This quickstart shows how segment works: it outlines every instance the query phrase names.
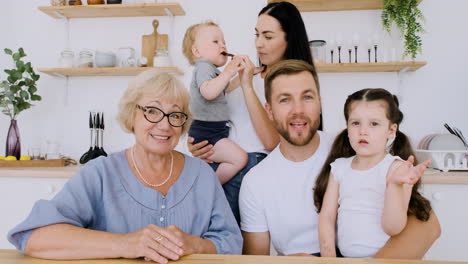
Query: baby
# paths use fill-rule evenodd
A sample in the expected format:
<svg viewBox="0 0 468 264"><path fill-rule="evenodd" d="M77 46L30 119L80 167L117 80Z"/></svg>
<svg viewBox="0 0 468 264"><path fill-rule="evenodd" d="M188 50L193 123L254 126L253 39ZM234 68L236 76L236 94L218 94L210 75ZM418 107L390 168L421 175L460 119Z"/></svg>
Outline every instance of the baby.
<svg viewBox="0 0 468 264"><path fill-rule="evenodd" d="M193 25L187 29L183 42L183 52L190 64L195 66L190 87L191 97L190 107L194 117L188 134L195 139L194 144L206 140L213 145L213 154L207 158L220 164L216 171L217 175L222 185L228 181L242 169L247 164L247 153L235 143L228 139L229 133L229 114L225 94L240 86L238 77L231 81L239 71L244 69L244 60L239 56L235 56L226 66L222 72L217 68L225 65L227 61L227 51L223 34L218 25L212 22L206 22Z"/></svg>

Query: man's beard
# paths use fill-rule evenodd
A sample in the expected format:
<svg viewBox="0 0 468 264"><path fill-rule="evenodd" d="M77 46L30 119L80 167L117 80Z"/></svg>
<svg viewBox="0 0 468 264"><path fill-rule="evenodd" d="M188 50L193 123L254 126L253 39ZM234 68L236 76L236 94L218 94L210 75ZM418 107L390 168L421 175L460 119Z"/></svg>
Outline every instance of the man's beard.
<svg viewBox="0 0 468 264"><path fill-rule="evenodd" d="M319 120L316 120L315 123L312 123L311 120L303 115L295 115L287 120L286 124L286 128L282 123L275 119L274 120L274 124L276 129L281 136L289 143L295 146L304 146L308 144L312 141L312 139L316 133L319 126ZM303 132L307 134L303 137L299 136L295 138L292 137L288 130L289 124L291 122L290 120L296 119L298 118L302 119L306 121L310 128L310 130Z"/></svg>

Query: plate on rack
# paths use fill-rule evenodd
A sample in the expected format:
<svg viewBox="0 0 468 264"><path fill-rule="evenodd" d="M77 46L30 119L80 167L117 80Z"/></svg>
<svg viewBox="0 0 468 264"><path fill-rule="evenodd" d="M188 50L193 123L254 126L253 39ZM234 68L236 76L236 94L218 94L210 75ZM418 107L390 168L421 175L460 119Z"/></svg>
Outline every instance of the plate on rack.
<svg viewBox="0 0 468 264"><path fill-rule="evenodd" d="M455 170L468 171L468 150L456 150L452 151L436 150L425 150L419 149L415 151L415 153L417 158L419 162L432 158L432 163L428 166L446 172L450 170Z"/></svg>

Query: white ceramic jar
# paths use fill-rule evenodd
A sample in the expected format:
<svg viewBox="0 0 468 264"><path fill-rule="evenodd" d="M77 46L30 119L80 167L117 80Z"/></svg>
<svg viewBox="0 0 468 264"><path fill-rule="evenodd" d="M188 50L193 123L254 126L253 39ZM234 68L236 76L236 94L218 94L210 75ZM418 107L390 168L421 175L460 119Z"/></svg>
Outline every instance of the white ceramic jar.
<svg viewBox="0 0 468 264"><path fill-rule="evenodd" d="M73 67L74 59L74 53L73 51L69 49L66 49L61 52L61 56L59 62L59 66L63 68L71 68Z"/></svg>
<svg viewBox="0 0 468 264"><path fill-rule="evenodd" d="M164 49L160 49L156 51L156 54L153 60L153 66L156 67L170 67L171 65L171 61L169 57L168 51Z"/></svg>

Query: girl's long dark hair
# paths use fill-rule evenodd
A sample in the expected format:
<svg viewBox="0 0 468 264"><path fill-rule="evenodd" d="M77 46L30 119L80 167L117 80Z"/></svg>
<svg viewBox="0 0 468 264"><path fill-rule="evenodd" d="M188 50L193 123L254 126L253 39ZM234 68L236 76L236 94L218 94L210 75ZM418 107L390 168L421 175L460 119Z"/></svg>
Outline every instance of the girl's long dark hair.
<svg viewBox="0 0 468 264"><path fill-rule="evenodd" d="M414 156L414 152L407 136L398 129L403 119L403 114L399 109L399 103L397 97L388 92L386 89L364 89L354 93L347 98L344 108L345 120L347 121L349 117L350 109L352 103L358 101L375 101L380 100L386 103L387 109L387 117L390 121L390 124L397 124L398 126L395 139L390 148L390 154L394 155L406 160L412 155ZM327 187L331 168L330 164L338 158L354 156L356 154L349 143L347 128L337 136L332 146L332 149L327 158L321 171L316 180L314 191L314 202L318 212L321 210L324 196ZM429 201L420 194L418 190L421 184L421 179L413 186L407 214L416 216L417 219L424 221L428 220L432 209ZM417 164L417 160L415 160L415 165Z"/></svg>
<svg viewBox="0 0 468 264"><path fill-rule="evenodd" d="M281 27L285 34L287 46L284 55L283 60L293 59L302 60L313 66L314 70L312 74L314 78L318 82L318 77L309 45L309 42L305 25L301 16L300 12L295 5L289 2L274 2L270 3L261 10L258 15L266 14L276 19L280 23ZM322 116L320 113L320 124L318 129L322 131ZM264 65L264 72L266 69L266 65Z"/></svg>

